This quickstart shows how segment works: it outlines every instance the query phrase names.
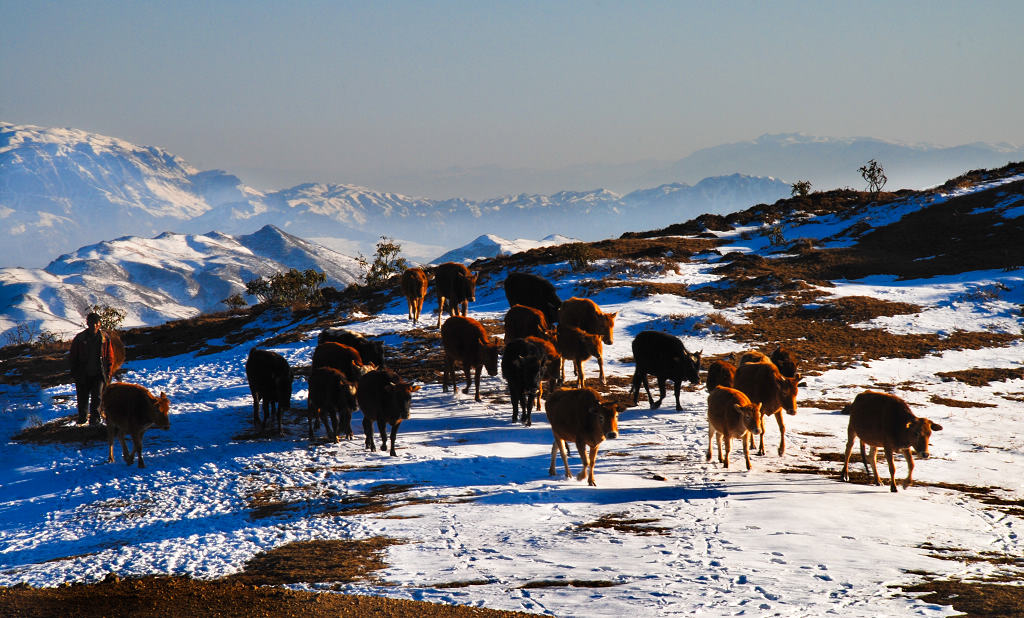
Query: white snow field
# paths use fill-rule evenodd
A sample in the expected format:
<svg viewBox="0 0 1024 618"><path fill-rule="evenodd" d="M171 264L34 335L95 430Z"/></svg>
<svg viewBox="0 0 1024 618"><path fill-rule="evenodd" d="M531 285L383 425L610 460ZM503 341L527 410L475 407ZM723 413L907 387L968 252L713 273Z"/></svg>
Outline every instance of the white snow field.
<svg viewBox="0 0 1024 618"><path fill-rule="evenodd" d="M256 554L292 541L390 536L405 542L388 548L380 582L340 586L346 592L566 616L741 615L948 616L953 608L927 604L899 590L927 574L979 578L1001 568L990 563L935 559L929 546L1020 557L1024 522L951 489L919 484L892 495L888 487L839 482L837 476L780 472L801 465L837 471L842 463L821 460L819 453L843 453L848 418L839 411L804 406L787 421L787 453L777 457L778 431L774 421L767 418L766 456L752 456L753 470L747 471L735 442L731 468L707 461L706 390L687 385L677 412L669 395L661 409L649 410L645 399L620 415L619 438L602 444L594 488L572 479L548 475L552 436L543 413L535 412L532 428L513 423L501 376L483 378L483 402L428 382L414 395L412 415L398 430L398 457L364 450L358 412L353 442L308 444L305 421L292 414L283 437L250 439L252 408L243 368L249 344L230 351L128 362L124 379L168 394L172 403L170 431L149 430L144 441L147 469L106 462L106 444L31 445L8 440L24 426L70 415L74 388L0 387L0 449L0 585L54 586L69 581L98 581L106 575L179 574L211 579L237 572ZM1024 343L1004 347L937 354L917 360L883 359L807 376L797 402L850 401L856 394L877 385L894 385L915 411L945 427L933 435L931 459L917 461L915 481L997 487L996 496L1024 500L1024 379L975 386L940 379L936 372L972 368L1021 368ZM910 281L882 277L839 282L828 293L866 295L922 305L921 315L881 319L859 326L915 333L986 329L1021 334L1024 281L1019 271L995 271ZM607 373L619 378L632 376L630 341L641 329L675 330L689 349L715 355L742 349L731 340L681 331L679 317L721 312L675 294L634 298L626 288L610 288L591 296L606 311L618 311L614 343L603 349ZM404 301L395 300L381 314L347 326L398 348L410 327ZM340 515L331 505L383 484L409 487L393 496L403 504L382 514ZM500 320L507 308L499 273L479 290L470 317ZM714 282L713 264L696 260L654 280L699 284ZM554 279L562 299L578 294L580 279L604 277L601 271L558 276L558 264L534 271ZM314 330L307 341L273 347L295 366L309 364L315 341ZM265 513L250 507L254 494L270 487L295 506ZM615 518L649 528L648 533L583 525ZM996 407L949 407L931 402L933 395ZM297 378L292 405L305 408L306 382ZM594 360L587 361L588 380L597 378ZM906 462L898 456L897 476L906 477ZM294 587L327 590L332 584L307 584ZM724 313L733 320L746 305ZM787 238L811 235L787 229ZM573 448L572 470L581 469Z"/></svg>

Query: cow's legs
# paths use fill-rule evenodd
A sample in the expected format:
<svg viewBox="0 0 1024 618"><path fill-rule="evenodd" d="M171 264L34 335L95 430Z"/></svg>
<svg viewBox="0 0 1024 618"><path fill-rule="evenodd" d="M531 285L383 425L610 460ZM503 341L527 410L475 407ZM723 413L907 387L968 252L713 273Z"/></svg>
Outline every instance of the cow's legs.
<svg viewBox="0 0 1024 618"><path fill-rule="evenodd" d="M571 478L572 476L565 447L564 441L556 437L553 442L551 454L551 464L549 470L549 476L556 476L556 453L560 454L563 462L566 478Z"/></svg>
<svg viewBox="0 0 1024 618"><path fill-rule="evenodd" d="M714 443L715 431L709 420L708 437L708 447L706 457L706 461L709 462L711 461L713 454L713 447Z"/></svg>
<svg viewBox="0 0 1024 618"><path fill-rule="evenodd" d="M893 450L888 447L884 447L884 451L890 474L890 491L894 493L898 491L897 489L894 455Z"/></svg>
<svg viewBox="0 0 1024 618"><path fill-rule="evenodd" d="M852 452L856 436L852 428L848 428L848 438L846 446L843 469L841 475L841 480L848 482L850 480L849 473L849 462ZM863 443L862 448L863 450Z"/></svg>
<svg viewBox="0 0 1024 618"><path fill-rule="evenodd" d="M913 484L912 478L912 474L914 469L914 462L910 448L908 448L903 450L908 466L908 476L903 485L905 489Z"/></svg>
<svg viewBox="0 0 1024 618"><path fill-rule="evenodd" d="M603 368L603 354L600 354L596 357L599 364L599 378L602 385L606 384L605 374Z"/></svg>
<svg viewBox="0 0 1024 618"><path fill-rule="evenodd" d="M875 446L871 446L868 459L870 460L873 476L875 486L879 486L882 484L879 477L877 467L877 454L878 448Z"/></svg>
<svg viewBox="0 0 1024 618"><path fill-rule="evenodd" d="M665 397L666 391L666 379L662 377L657 377L657 380L659 392L659 396L658 407L662 404Z"/></svg>
<svg viewBox="0 0 1024 618"><path fill-rule="evenodd" d="M682 407L680 401L680 390L681 384L679 380L676 380L674 384L674 391L676 407L676 411L681 411Z"/></svg>
<svg viewBox="0 0 1024 618"><path fill-rule="evenodd" d="M453 390L457 390L457 384L454 375L454 359L453 359L445 353L444 365L442 377L442 386L443 388L442 392L447 392L448 390L449 378L451 378L451 382L453 386Z"/></svg>
<svg viewBox="0 0 1024 618"><path fill-rule="evenodd" d="M731 445L732 441L731 437L727 433L721 437L724 443L724 459L723 463L725 468L729 468L729 457L731 450Z"/></svg>
<svg viewBox="0 0 1024 618"><path fill-rule="evenodd" d="M744 433L742 437L745 461L747 470L750 470L752 466L751 465L748 443L748 437L752 447L753 438L753 434L749 432Z"/></svg>
<svg viewBox="0 0 1024 618"><path fill-rule="evenodd" d="M865 472L870 482L872 471L868 461L868 457L865 443L861 439L860 446L860 451L862 459L863 464L865 468Z"/></svg>
<svg viewBox="0 0 1024 618"><path fill-rule="evenodd" d="M146 468L143 460L142 445L142 432L140 431L132 434L132 439L133 443L134 453L137 453L138 459L138 468Z"/></svg>
<svg viewBox="0 0 1024 618"><path fill-rule="evenodd" d="M366 416L365 410L363 411L364 417L362 422L365 438L365 444L364 448L369 448L372 452L376 451L374 440L373 425L373 419Z"/></svg>
<svg viewBox="0 0 1024 618"><path fill-rule="evenodd" d="M445 298L439 294L438 297L438 320L437 327L440 328L442 323L443 315L444 302Z"/></svg>
<svg viewBox="0 0 1024 618"><path fill-rule="evenodd" d="M481 401L480 394L480 382L482 369L482 365L475 368L475 374L474 378L475 384L475 401L479 402ZM467 386L467 392L468 390L468 384Z"/></svg>
<svg viewBox="0 0 1024 618"><path fill-rule="evenodd" d="M128 448L127 448L125 432L119 428L118 431L118 437L120 441L122 448L122 453L123 459L127 465L131 465L134 461L134 452L129 452Z"/></svg>
<svg viewBox="0 0 1024 618"><path fill-rule="evenodd" d="M762 423L761 430L759 434L759 446L757 454L762 456L765 455L764 442L765 430L764 423Z"/></svg>
<svg viewBox="0 0 1024 618"><path fill-rule="evenodd" d="M260 406L259 397L256 393L252 393L253 403L253 420L254 426L260 424L259 407Z"/></svg>
<svg viewBox="0 0 1024 618"><path fill-rule="evenodd" d="M380 451L384 452L383 451L387 450L387 424L385 419L382 417L377 419L377 424L381 439L382 442ZM395 455L392 444L392 450L391 455Z"/></svg>
<svg viewBox="0 0 1024 618"><path fill-rule="evenodd" d="M782 410L781 408L775 412L775 417L778 423L780 431L780 445L778 451L779 456L783 455L785 451L785 430L784 419L782 414Z"/></svg>

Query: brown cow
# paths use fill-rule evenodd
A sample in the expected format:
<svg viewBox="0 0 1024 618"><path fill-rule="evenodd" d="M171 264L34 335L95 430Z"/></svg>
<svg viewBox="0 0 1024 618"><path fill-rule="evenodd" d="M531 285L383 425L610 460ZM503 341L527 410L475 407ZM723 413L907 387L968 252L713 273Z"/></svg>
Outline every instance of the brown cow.
<svg viewBox="0 0 1024 618"><path fill-rule="evenodd" d="M575 442L583 464L583 469L576 478L580 480L586 477L590 486L597 486L594 477L594 467L600 443L605 439L613 439L618 437L617 416L624 406L603 402L597 392L592 389L562 389L551 394L547 401L547 416L552 429L554 440L552 447L549 475L554 476L556 472L556 453L560 453L565 469L567 479L572 477L565 448L565 441ZM589 457L586 447L590 447Z"/></svg>
<svg viewBox="0 0 1024 618"><path fill-rule="evenodd" d="M564 381L564 360L571 360L575 371L577 388L584 388L585 382L583 367L583 362L590 357L596 357L599 363L601 385L605 383L605 378L603 370L602 347L601 336L588 333L579 328L565 325L560 323L557 328L557 334L555 342L556 349L561 357L561 368L560 373Z"/></svg>
<svg viewBox="0 0 1024 618"><path fill-rule="evenodd" d="M332 367L323 366L312 369L308 382L307 420L309 439L312 443L314 432L314 425L318 429L321 422L323 423L329 440L336 443L340 435L344 435L347 440L351 440L353 436L351 425L352 414L358 407L356 396L357 389L355 384L347 381L343 373Z"/></svg>
<svg viewBox="0 0 1024 618"><path fill-rule="evenodd" d="M599 335L605 344L613 344L613 337L614 323L617 313L611 313L605 314L592 300L583 298L574 297L563 302L559 310L559 324L578 327L589 333Z"/></svg>
<svg viewBox="0 0 1024 618"><path fill-rule="evenodd" d="M551 334L549 325L543 313L539 310L532 307L517 304L511 307L506 314L504 320L504 333L506 342L515 339L524 339L530 336L550 339Z"/></svg>
<svg viewBox="0 0 1024 618"><path fill-rule="evenodd" d="M707 371L706 388L709 393L713 392L716 386L733 387L736 366L729 362L724 360L716 360L710 364Z"/></svg>
<svg viewBox="0 0 1024 618"><path fill-rule="evenodd" d="M428 284L428 277L425 271L420 268L408 268L403 273L401 279L401 289L407 300L409 317L416 325L421 312L424 300L427 294Z"/></svg>
<svg viewBox="0 0 1024 618"><path fill-rule="evenodd" d="M312 356L312 368L325 366L334 368L341 372L350 383L356 384L361 376L376 367L371 364L364 364L360 354L356 349L350 346L332 341L328 341L317 345Z"/></svg>
<svg viewBox="0 0 1024 618"><path fill-rule="evenodd" d="M915 416L903 400L893 395L877 392L867 391L858 395L851 404L844 409L844 413L849 413L848 437L841 479L849 482L848 466L855 439L860 437L862 458L868 475L873 474L875 485L881 485L877 469L876 455L879 447L884 448L890 474L890 492L897 492L894 457L894 451L903 451L908 465L908 475L903 484L905 489L911 485L914 466L911 448L923 458L929 457L929 440L932 432L942 430L942 426L925 418ZM870 456L865 453L865 444L871 445Z"/></svg>
<svg viewBox="0 0 1024 618"><path fill-rule="evenodd" d="M761 404L761 413L766 416L773 414L779 426L781 436L778 454L783 455L785 451L785 427L782 413L783 408L791 416L797 412L796 399L798 391L799 376L788 378L782 375L773 363L749 363L745 364L741 363L735 373L734 388L743 392L754 403ZM764 427L762 425L758 454L764 456Z"/></svg>
<svg viewBox="0 0 1024 618"><path fill-rule="evenodd" d="M441 327L444 305L447 298L451 317L459 315L466 317L468 313L468 301L475 301L475 287L478 276L471 273L464 265L453 262L447 262L437 266L434 270L435 288L437 294L439 306L438 313L438 327Z"/></svg>
<svg viewBox="0 0 1024 618"><path fill-rule="evenodd" d="M455 373L455 362L462 362L468 384L462 392L468 394L471 383L470 376L470 369L475 370L475 401L481 401L479 392L482 367L486 367L489 376L497 375L501 339L489 337L481 324L474 319L460 316L454 316L447 319L441 329L441 336L445 354L445 364L442 380L444 393L448 391L449 378L454 390L458 388Z"/></svg>
<svg viewBox="0 0 1024 618"><path fill-rule="evenodd" d="M169 429L169 400L162 391L159 398L153 396L144 386L128 383L114 383L105 388L101 401L101 411L107 426L108 441L109 449L107 463L113 462L113 447L115 434L120 441L124 462L131 466L137 454L139 468L145 468L142 451L142 436L147 429L154 426L161 429ZM125 439L125 433L132 435L133 450L129 452Z"/></svg>
<svg viewBox="0 0 1024 618"><path fill-rule="evenodd" d="M113 353L111 357L111 364L108 377L112 382L116 373L124 363L126 356L125 346L117 331L113 330L103 330L110 342Z"/></svg>
<svg viewBox="0 0 1024 618"><path fill-rule="evenodd" d="M719 459L728 469L732 439L739 437L742 441L747 470L751 469L749 451L754 441L753 433L763 434L763 422L760 403L754 404L742 392L729 387L719 386L712 391L708 398L709 443L706 460L712 461L712 446L717 440ZM724 456L722 442L725 441Z"/></svg>

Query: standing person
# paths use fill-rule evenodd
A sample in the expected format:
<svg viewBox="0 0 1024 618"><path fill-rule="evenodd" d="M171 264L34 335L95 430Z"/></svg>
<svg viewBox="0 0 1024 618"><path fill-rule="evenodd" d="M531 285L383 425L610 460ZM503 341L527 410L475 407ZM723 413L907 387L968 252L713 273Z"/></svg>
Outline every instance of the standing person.
<svg viewBox="0 0 1024 618"><path fill-rule="evenodd" d="M75 336L71 345L69 355L71 375L75 381L78 413L78 424L96 425L100 423L99 407L102 391L109 381L111 365L114 353L109 337L100 330L100 317L96 312L87 314L87 328Z"/></svg>

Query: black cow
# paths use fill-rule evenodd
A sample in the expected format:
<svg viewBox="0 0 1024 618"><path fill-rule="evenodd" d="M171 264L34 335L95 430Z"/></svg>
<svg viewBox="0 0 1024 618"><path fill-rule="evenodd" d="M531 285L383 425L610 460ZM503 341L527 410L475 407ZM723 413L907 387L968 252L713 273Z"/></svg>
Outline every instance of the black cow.
<svg viewBox="0 0 1024 618"><path fill-rule="evenodd" d="M554 325L558 320L558 311L562 303L557 294L553 285L543 277L529 273L515 272L510 272L504 282L504 291L510 307L520 304L540 310L544 315L549 325Z"/></svg>
<svg viewBox="0 0 1024 618"><path fill-rule="evenodd" d="M324 425L330 442L337 442L340 435L352 440L351 420L353 412L357 409L356 392L356 385L347 381L342 373L333 367L321 366L312 369L308 382L308 390L307 417L309 440L313 440L314 425L318 428L321 421Z"/></svg>
<svg viewBox="0 0 1024 618"><path fill-rule="evenodd" d="M398 426L402 421L409 418L411 403L411 393L421 388L405 382L393 371L388 369L377 369L366 374L360 378L357 390L357 399L363 414L363 427L366 440L364 446L372 451L376 451L373 439L373 422L377 422L382 441L381 450L385 450L387 446L386 424L392 425L390 437L391 441L390 456L396 456L395 443Z"/></svg>
<svg viewBox="0 0 1024 618"><path fill-rule="evenodd" d="M519 410L522 409L522 421L525 426L531 426L533 403L541 389L540 384L547 355L544 348L525 339L512 339L506 344L501 364L501 372L506 381L513 408L512 422L519 422Z"/></svg>
<svg viewBox="0 0 1024 618"><path fill-rule="evenodd" d="M342 329L325 329L319 334L317 343L334 342L349 346L358 351L364 364L372 363L378 368L386 366L383 344L379 341L369 339L360 334Z"/></svg>
<svg viewBox="0 0 1024 618"><path fill-rule="evenodd" d="M451 317L459 315L466 317L468 312L468 301L475 301L475 287L477 280L477 275L472 274L464 265L453 262L445 262L434 268L435 288L439 303L437 328L441 327L445 300L447 300Z"/></svg>
<svg viewBox="0 0 1024 618"><path fill-rule="evenodd" d="M699 372L701 352L694 354L687 351L681 340L666 333L655 331L642 331L633 339L632 348L636 367L633 377L631 389L634 405L638 402L640 385L643 384L650 402L651 409L659 408L666 394L666 381L670 379L674 381L674 391L677 411L682 409L679 398L681 383L684 379L694 384L700 384ZM650 373L657 378L660 397L656 402L652 397L647 378Z"/></svg>
<svg viewBox="0 0 1024 618"><path fill-rule="evenodd" d="M293 374L286 359L279 354L271 351L253 348L250 352L246 364L246 374L253 400L253 422L265 430L275 419L279 435L283 432L281 414L282 410L290 410ZM259 412L261 400L263 407L263 417L261 422Z"/></svg>

